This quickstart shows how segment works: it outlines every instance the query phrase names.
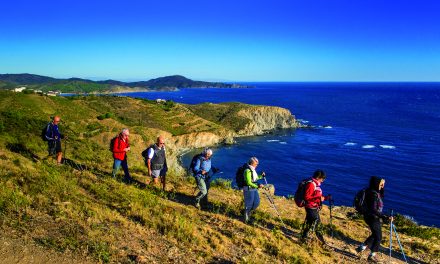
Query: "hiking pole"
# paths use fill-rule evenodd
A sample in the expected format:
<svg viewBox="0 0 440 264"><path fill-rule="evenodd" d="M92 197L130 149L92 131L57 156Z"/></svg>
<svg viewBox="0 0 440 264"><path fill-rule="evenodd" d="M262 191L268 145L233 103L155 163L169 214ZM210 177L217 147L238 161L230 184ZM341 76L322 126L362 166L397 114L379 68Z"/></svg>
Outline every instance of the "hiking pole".
<svg viewBox="0 0 440 264"><path fill-rule="evenodd" d="M330 199L329 202L330 218L330 222L331 234L332 239L333 237L333 232L332 217L332 209L334 205L334 203L333 199Z"/></svg>
<svg viewBox="0 0 440 264"><path fill-rule="evenodd" d="M392 232L393 220L391 220L390 223L390 230L389 245L390 243L389 248L389 263L391 263L392 246ZM393 217L393 210L391 210L391 217Z"/></svg>
<svg viewBox="0 0 440 264"><path fill-rule="evenodd" d="M408 263L402 246L400 240L400 239L395 226L393 222L393 220L391 220L390 223L390 246L389 251L390 249L389 257L390 264L391 262L392 243L392 233L394 232L396 236L401 252L405 261L405 263ZM391 210L391 217L393 217L393 210Z"/></svg>
<svg viewBox="0 0 440 264"><path fill-rule="evenodd" d="M395 225L392 223L391 225L396 236L400 249L405 261L405 263L408 263L406 257L402 246L400 240L398 233L397 233Z"/></svg>
<svg viewBox="0 0 440 264"><path fill-rule="evenodd" d="M265 187L264 189L263 187L264 193L268 199L271 205L271 206L276 212L285 230L287 231L287 228L283 221L279 212L272 197L268 191L267 187ZM266 178L267 177L263 177L265 182L266 186L268 185Z"/></svg>

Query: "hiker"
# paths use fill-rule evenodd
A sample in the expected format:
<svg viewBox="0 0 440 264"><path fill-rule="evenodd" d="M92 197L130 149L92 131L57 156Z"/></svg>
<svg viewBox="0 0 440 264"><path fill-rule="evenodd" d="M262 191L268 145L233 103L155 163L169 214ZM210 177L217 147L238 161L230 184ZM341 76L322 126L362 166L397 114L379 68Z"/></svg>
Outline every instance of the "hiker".
<svg viewBox="0 0 440 264"><path fill-rule="evenodd" d="M61 139L68 139L64 135L60 133L58 125L60 121L60 117L59 116L55 116L50 123L47 124L46 129L45 137L48 142L48 155L51 156L56 155L57 163L57 164L61 164L62 162L62 156Z"/></svg>
<svg viewBox="0 0 440 264"><path fill-rule="evenodd" d="M195 198L195 207L201 210L201 201L204 206L208 206L208 193L210 186L211 176L219 170L216 168L212 167L211 160L213 152L210 148L205 148L201 154L197 156L196 161L194 165L193 171L199 191Z"/></svg>
<svg viewBox="0 0 440 264"><path fill-rule="evenodd" d="M321 184L326 180L326 173L322 170L316 170L311 178L305 187L304 198L305 203L306 217L301 237L301 241L305 242L308 236L310 229L315 232L317 237L323 246L327 245L324 239L322 232L321 222L319 212L322 206L322 202L326 200L331 200L331 195L324 196L321 188Z"/></svg>
<svg viewBox="0 0 440 264"><path fill-rule="evenodd" d="M166 158L165 143L165 138L162 136L158 136L156 143L151 145L147 150L146 163L148 170L149 176L153 179L152 183L156 185L159 184L159 177L162 184L162 187L165 192L166 182L166 174L168 169L167 164Z"/></svg>
<svg viewBox="0 0 440 264"><path fill-rule="evenodd" d="M375 176L370 177L369 187L365 193L365 201L366 211L364 215L364 220L367 224L371 230L371 234L365 241L355 249L359 253L363 252L367 247L371 250L367 260L374 262L378 262L376 255L379 249L380 244L382 239L382 221L387 222L394 219L382 213L383 207L384 190L385 180Z"/></svg>
<svg viewBox="0 0 440 264"><path fill-rule="evenodd" d="M112 174L113 178L116 178L116 175L121 165L124 171L124 177L123 181L127 183L131 183L132 179L129 173L127 161L127 152L130 151L129 136L129 130L125 127L121 132L114 140L112 152L113 152L114 163L113 164L113 169Z"/></svg>
<svg viewBox="0 0 440 264"><path fill-rule="evenodd" d="M256 182L266 176L264 171L259 175L257 174L256 169L259 163L258 159L255 157L251 157L248 162L248 165L243 174L244 178L244 184L243 191L245 208L244 215L244 223L250 223L252 222L251 218L251 214L256 210L260 203L260 199L259 195L258 188L264 188L263 184L259 184Z"/></svg>

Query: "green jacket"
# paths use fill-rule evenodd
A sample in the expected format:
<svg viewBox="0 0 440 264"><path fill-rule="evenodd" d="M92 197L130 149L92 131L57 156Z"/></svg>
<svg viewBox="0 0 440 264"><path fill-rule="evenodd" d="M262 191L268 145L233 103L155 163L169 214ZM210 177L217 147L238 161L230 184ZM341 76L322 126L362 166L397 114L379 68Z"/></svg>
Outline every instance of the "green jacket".
<svg viewBox="0 0 440 264"><path fill-rule="evenodd" d="M258 185L253 182L252 181L252 171L250 169L246 169L244 172L245 186L249 186L251 188L257 189L258 187ZM262 174L258 175L258 180L263 178Z"/></svg>

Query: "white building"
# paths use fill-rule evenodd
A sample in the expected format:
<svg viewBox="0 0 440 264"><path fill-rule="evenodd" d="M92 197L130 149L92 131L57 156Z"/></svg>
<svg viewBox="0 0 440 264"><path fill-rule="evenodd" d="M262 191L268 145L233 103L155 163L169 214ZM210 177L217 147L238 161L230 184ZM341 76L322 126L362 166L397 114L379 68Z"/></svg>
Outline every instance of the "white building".
<svg viewBox="0 0 440 264"><path fill-rule="evenodd" d="M13 91L16 92L21 92L25 90L27 88L25 87L17 87L16 89L15 87Z"/></svg>
<svg viewBox="0 0 440 264"><path fill-rule="evenodd" d="M60 92L58 91L49 91L45 94L48 96L56 96L60 95Z"/></svg>

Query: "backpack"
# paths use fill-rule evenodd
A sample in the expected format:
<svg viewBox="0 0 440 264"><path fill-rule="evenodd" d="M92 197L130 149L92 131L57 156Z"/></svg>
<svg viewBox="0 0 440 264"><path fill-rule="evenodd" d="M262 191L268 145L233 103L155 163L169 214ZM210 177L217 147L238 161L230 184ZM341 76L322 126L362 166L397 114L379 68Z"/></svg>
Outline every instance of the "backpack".
<svg viewBox="0 0 440 264"><path fill-rule="evenodd" d="M49 128L50 125L51 127L51 123L47 123L49 124L45 125L41 132L41 139L44 141L48 141L47 137L46 136L47 132Z"/></svg>
<svg viewBox="0 0 440 264"><path fill-rule="evenodd" d="M200 153L195 155L194 155L191 161L190 165L188 169L189 173L196 174L197 172L195 171L195 167L197 162L202 156L202 154Z"/></svg>
<svg viewBox="0 0 440 264"><path fill-rule="evenodd" d="M249 165L246 163L243 164L243 165L238 168L237 167L236 176L236 182L239 189L243 188L245 185L244 175L244 171L249 168Z"/></svg>
<svg viewBox="0 0 440 264"><path fill-rule="evenodd" d="M306 202L304 199L306 187L307 184L313 182L313 180L309 178L308 179L304 179L299 183L296 191L294 195L294 200L297 206L300 207L304 207L306 203Z"/></svg>
<svg viewBox="0 0 440 264"><path fill-rule="evenodd" d="M114 147L116 139L119 137L117 136L116 136L110 140L109 150L112 152L113 152Z"/></svg>
<svg viewBox="0 0 440 264"><path fill-rule="evenodd" d="M362 215L366 214L368 210L365 200L366 193L367 189L363 189L359 191L355 194L353 205L357 212Z"/></svg>

